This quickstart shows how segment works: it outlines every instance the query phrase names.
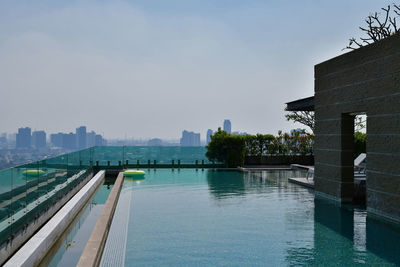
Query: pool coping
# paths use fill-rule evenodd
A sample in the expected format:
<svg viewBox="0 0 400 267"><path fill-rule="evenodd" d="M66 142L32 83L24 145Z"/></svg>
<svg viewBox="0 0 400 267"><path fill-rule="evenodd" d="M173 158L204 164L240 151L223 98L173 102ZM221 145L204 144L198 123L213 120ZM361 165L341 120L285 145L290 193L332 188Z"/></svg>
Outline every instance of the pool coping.
<svg viewBox="0 0 400 267"><path fill-rule="evenodd" d="M288 178L288 181L292 183L306 187L312 189L314 189L314 181L315 180L302 177L298 177L300 178Z"/></svg>
<svg viewBox="0 0 400 267"><path fill-rule="evenodd" d="M122 187L124 179L123 172L119 172L118 176L115 182L112 190L109 195L107 200L100 215L82 254L77 265L80 267L99 266L105 245L111 225L114 214Z"/></svg>

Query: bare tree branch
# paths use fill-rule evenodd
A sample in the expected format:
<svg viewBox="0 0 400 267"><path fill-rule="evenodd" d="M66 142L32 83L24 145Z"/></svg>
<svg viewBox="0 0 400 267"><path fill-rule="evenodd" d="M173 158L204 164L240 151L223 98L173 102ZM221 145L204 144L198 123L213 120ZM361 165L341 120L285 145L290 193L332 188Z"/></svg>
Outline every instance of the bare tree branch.
<svg viewBox="0 0 400 267"><path fill-rule="evenodd" d="M353 50L372 43L377 42L390 36L396 34L400 34L400 27L397 26L397 20L400 16L400 5L393 4L392 6L388 5L387 8L381 8L384 14L382 20L381 14L377 12L371 14L365 19L366 27L358 27L362 32L368 36L364 37L359 37L360 42L354 38L349 38L349 45L342 50L347 49Z"/></svg>
<svg viewBox="0 0 400 267"><path fill-rule="evenodd" d="M285 114L285 118L289 121L291 120L305 125L309 127L313 133L314 131L315 125L315 121L314 112L312 111L291 111L287 114Z"/></svg>

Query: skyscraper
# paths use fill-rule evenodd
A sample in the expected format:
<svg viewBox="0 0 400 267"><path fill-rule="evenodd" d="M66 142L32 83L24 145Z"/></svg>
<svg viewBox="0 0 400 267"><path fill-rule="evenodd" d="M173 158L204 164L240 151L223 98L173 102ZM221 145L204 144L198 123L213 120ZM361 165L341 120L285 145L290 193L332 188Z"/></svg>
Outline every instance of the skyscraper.
<svg viewBox="0 0 400 267"><path fill-rule="evenodd" d="M46 135L45 131L34 131L32 134L32 143L35 148L42 148L46 146Z"/></svg>
<svg viewBox="0 0 400 267"><path fill-rule="evenodd" d="M228 119L224 120L223 129L225 131L230 134L231 132L231 124L230 120L226 120Z"/></svg>
<svg viewBox="0 0 400 267"><path fill-rule="evenodd" d="M101 146L105 145L104 138L103 140L102 135L98 134L96 134L95 139L95 146Z"/></svg>
<svg viewBox="0 0 400 267"><path fill-rule="evenodd" d="M183 146L200 146L200 133L189 132L189 131L184 130L182 133L182 137L180 140L180 145Z"/></svg>
<svg viewBox="0 0 400 267"><path fill-rule="evenodd" d="M77 145L77 135L71 132L72 133L66 134L62 134L63 139L62 140L62 147L66 149L70 149L72 150L76 149Z"/></svg>
<svg viewBox="0 0 400 267"><path fill-rule="evenodd" d="M19 148L30 148L31 146L31 128L27 127L25 128L19 128L16 137L16 147Z"/></svg>
<svg viewBox="0 0 400 267"><path fill-rule="evenodd" d="M86 134L87 139L86 137L87 143L87 147L91 147L95 146L95 142L96 134L94 131L92 131Z"/></svg>
<svg viewBox="0 0 400 267"><path fill-rule="evenodd" d="M213 134L213 130L209 129L207 130L206 139L206 144L208 144L211 140L211 135Z"/></svg>
<svg viewBox="0 0 400 267"><path fill-rule="evenodd" d="M76 135L77 149L83 149L87 148L87 141L86 126L82 126L78 128L76 128Z"/></svg>
<svg viewBox="0 0 400 267"><path fill-rule="evenodd" d="M58 133L56 134L50 134L50 140L53 145L57 147L63 147L63 133Z"/></svg>
<svg viewBox="0 0 400 267"><path fill-rule="evenodd" d="M7 133L2 133L0 136L0 144L7 144Z"/></svg>

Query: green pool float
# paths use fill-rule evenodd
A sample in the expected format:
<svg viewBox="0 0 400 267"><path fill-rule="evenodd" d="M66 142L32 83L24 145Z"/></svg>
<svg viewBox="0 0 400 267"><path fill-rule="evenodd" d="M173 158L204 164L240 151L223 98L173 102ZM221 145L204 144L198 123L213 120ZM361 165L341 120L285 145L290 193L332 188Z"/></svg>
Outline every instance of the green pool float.
<svg viewBox="0 0 400 267"><path fill-rule="evenodd" d="M38 177L42 176L46 174L46 172L42 170L25 170L24 172L23 170L23 175L27 176L28 177Z"/></svg>
<svg viewBox="0 0 400 267"><path fill-rule="evenodd" d="M125 171L124 170L123 176L129 178L129 179L138 180L143 180L145 175L145 171L141 170L135 170L129 169Z"/></svg>

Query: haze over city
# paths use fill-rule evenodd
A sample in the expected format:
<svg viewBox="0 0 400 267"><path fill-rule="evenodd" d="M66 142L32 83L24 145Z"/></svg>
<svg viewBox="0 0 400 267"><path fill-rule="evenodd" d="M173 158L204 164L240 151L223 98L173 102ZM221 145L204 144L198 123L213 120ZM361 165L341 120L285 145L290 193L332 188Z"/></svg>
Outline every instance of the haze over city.
<svg viewBox="0 0 400 267"><path fill-rule="evenodd" d="M67 132L81 125L94 129L107 138L162 138L179 139L183 130L200 132L204 140L206 130L221 127L223 119L230 118L236 131L275 133L280 129L285 131L302 126L287 122L284 117L284 102L313 95L313 65L341 53L349 38L358 34L360 21L373 10L379 10L383 3L374 0L340 1L161 1L0 1L0 57L1 127L0 132L14 132L21 126L50 132Z"/></svg>

